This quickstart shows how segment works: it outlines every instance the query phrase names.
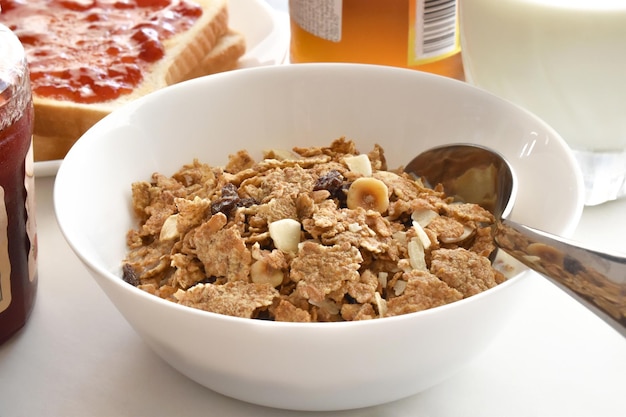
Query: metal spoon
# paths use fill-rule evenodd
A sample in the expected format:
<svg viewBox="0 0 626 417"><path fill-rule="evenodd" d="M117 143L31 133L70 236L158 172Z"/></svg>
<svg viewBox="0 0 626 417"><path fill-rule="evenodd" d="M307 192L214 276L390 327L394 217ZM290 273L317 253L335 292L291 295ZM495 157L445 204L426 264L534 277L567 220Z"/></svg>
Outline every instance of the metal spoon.
<svg viewBox="0 0 626 417"><path fill-rule="evenodd" d="M513 208L517 187L514 172L504 157L488 148L472 144L452 144L431 149L420 154L405 167L405 172L421 177L424 182L430 185L442 184L447 195L462 201L479 204L493 213L496 219L494 227L494 239L497 246L530 268L547 277L591 310L626 337L626 255L604 252L584 247L567 239L517 223L507 218Z"/></svg>

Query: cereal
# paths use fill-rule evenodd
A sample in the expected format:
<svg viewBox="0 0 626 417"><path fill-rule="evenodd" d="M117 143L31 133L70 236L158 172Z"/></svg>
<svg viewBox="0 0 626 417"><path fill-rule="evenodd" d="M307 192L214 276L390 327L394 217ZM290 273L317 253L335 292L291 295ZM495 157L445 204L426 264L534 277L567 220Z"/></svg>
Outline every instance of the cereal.
<svg viewBox="0 0 626 417"><path fill-rule="evenodd" d="M184 166L170 178L155 172L151 181L132 184L133 206L139 225L127 233L128 253L122 267L125 281L161 298L193 308L240 317L299 322L363 320L400 315L440 306L477 294L502 282L505 276L493 268L488 258L495 249L491 231L493 215L478 205L453 202L443 194L441 187L429 188L400 170L388 171L383 149L379 145L366 154L359 153L353 141L339 138L326 147L293 148L292 152L271 149L258 163L244 150L230 156L224 167L214 167L196 161Z"/></svg>

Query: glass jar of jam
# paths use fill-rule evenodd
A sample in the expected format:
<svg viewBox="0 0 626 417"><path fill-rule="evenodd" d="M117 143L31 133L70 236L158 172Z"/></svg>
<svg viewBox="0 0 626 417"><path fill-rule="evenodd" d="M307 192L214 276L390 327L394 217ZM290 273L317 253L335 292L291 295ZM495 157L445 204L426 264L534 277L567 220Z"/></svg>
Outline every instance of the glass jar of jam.
<svg viewBox="0 0 626 417"><path fill-rule="evenodd" d="M33 306L37 287L36 258L37 249L35 227L34 198L34 168L32 147L33 107L29 75L24 49L18 39L7 27L0 25L0 344L25 325Z"/></svg>
<svg viewBox="0 0 626 417"><path fill-rule="evenodd" d="M458 19L458 0L289 0L289 8L291 27L290 59L292 63L315 62L348 62L387 65L415 69L463 80L464 76L461 54Z"/></svg>

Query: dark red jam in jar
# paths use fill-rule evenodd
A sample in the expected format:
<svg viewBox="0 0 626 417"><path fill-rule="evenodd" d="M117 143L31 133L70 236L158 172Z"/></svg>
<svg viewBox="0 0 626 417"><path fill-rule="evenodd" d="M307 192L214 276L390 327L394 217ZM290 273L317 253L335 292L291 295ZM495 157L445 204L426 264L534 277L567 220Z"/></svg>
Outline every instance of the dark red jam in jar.
<svg viewBox="0 0 626 417"><path fill-rule="evenodd" d="M18 39L7 27L0 25L0 344L25 325L33 306L37 287L36 258L37 249L34 205L34 168L32 148L33 108L29 76L24 50Z"/></svg>

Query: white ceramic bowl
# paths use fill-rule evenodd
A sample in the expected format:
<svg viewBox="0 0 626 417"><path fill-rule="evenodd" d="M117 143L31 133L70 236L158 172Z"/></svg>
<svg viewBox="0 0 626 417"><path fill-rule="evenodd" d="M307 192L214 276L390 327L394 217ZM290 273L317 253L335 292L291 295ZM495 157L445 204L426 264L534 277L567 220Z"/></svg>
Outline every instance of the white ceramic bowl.
<svg viewBox="0 0 626 417"><path fill-rule="evenodd" d="M484 293L439 308L398 317L359 322L298 324L271 322L222 316L188 308L154 297L121 281L120 264L125 255L125 233L135 224L130 209L130 183L149 178L154 171L169 174L196 158L212 164L225 164L227 155L245 147L258 157L262 149L327 144L342 134L356 141L360 149L369 150L376 141L384 146L390 167L408 162L419 151L441 143L469 141L494 147L510 159L520 181L518 200L511 218L554 233L567 234L577 225L582 208L582 182L574 161L562 139L552 129L532 115L492 95L461 82L414 71L352 64L306 64L241 70L208 77L170 87L139 100L110 115L87 132L70 151L57 174L54 199L59 224L66 239L115 306L154 351L183 374L217 392L252 403L281 408L307 410L338 410L376 405L409 396L448 378L486 348L514 311L524 288L524 273Z"/></svg>

